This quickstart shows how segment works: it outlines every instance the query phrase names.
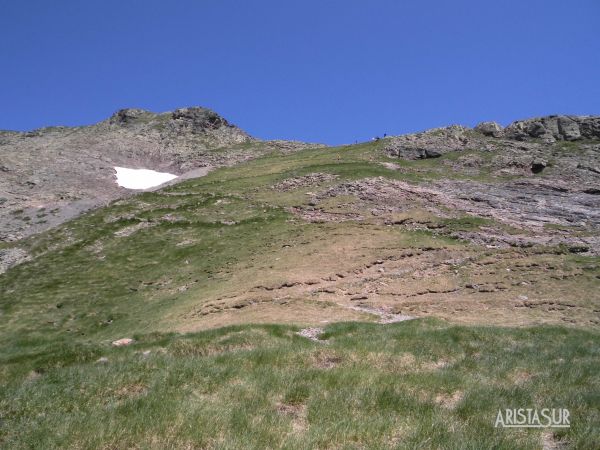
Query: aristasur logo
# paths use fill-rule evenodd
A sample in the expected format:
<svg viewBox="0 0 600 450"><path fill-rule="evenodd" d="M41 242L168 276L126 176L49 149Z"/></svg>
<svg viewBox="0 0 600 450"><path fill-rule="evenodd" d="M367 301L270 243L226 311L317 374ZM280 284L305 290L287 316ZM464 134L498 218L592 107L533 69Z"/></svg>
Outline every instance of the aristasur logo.
<svg viewBox="0 0 600 450"><path fill-rule="evenodd" d="M570 428L570 413L568 409L564 408L544 408L540 410L531 408L514 408L512 409L499 410L495 422L495 427L512 428Z"/></svg>

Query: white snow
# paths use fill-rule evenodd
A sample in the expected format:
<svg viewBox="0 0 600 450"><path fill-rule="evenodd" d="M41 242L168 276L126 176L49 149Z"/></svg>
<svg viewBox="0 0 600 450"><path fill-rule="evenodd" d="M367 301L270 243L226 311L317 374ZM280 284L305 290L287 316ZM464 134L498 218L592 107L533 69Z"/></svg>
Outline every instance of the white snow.
<svg viewBox="0 0 600 450"><path fill-rule="evenodd" d="M177 177L177 175L145 169L134 169L119 167L115 167L117 179L116 181L119 186L129 189L146 189L160 185Z"/></svg>

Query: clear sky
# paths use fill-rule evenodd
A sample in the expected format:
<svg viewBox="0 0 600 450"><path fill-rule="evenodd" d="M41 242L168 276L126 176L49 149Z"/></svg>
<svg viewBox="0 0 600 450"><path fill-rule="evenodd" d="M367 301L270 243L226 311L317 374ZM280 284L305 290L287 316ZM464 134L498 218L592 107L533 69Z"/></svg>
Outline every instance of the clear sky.
<svg viewBox="0 0 600 450"><path fill-rule="evenodd" d="M139 107L159 112L192 105L208 106L256 137L294 139L335 144L365 140L384 133L398 134L457 123L472 126L482 120L495 120L504 125L516 119L552 114L600 114L600 0L368 0L209 0L0 0L0 129L26 130L49 125L80 125L101 121L122 107Z"/></svg>

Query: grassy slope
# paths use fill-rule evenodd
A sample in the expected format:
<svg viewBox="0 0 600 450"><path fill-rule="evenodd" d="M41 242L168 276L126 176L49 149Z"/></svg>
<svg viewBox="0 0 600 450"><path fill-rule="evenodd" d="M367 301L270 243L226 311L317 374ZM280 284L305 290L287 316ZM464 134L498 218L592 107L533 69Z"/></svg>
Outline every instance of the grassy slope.
<svg viewBox="0 0 600 450"><path fill-rule="evenodd" d="M598 334L594 331L548 327L518 329L454 327L430 320L384 326L354 323L331 325L327 330L328 346L293 336L294 326L244 326L186 335L170 335L168 331L212 327L241 320L280 323L308 323L325 316L345 320L367 319L362 314L336 309L335 305L301 298L282 309L262 309L257 317L249 310L235 316L216 315L213 321L203 319L204 308L243 308L245 304L227 305L225 298L258 283L277 285L299 270L307 277L334 270L345 260L369 262L385 248L391 252L422 247L467 251L468 245L425 232L392 230L369 223L308 224L294 218L285 208L306 203L308 188L283 193L269 188L280 180L313 172L327 172L348 180L379 176L410 181L443 177L437 161L403 162L404 172L385 169L376 143L335 149L313 149L290 155L266 157L168 188L165 192L147 193L113 204L25 242L28 250L39 257L0 276L0 377L5 381L0 392L0 445L12 447L186 447L221 446L230 448L367 446L371 447L416 446L536 448L541 440L539 431L497 431L492 426L498 407L569 407L576 424L566 433L569 441L583 448L598 441ZM110 349L110 340L134 334L140 342L134 348ZM450 224L455 228L478 226L486 222L458 219ZM114 235L142 223L149 226L122 237ZM93 364L101 355L110 358L107 365ZM152 349L147 359L135 352Z"/></svg>
<svg viewBox="0 0 600 450"><path fill-rule="evenodd" d="M448 326L432 319L387 325L340 323L328 327L322 344L293 335L294 326L237 326L182 336L145 335L132 348L112 349L99 345L62 347L60 353L37 358L37 371L24 378L14 376L0 391L3 419L0 442L5 448L339 448L539 448L542 430L495 429L493 425L498 409L517 407L569 407L573 428L559 432L555 438L567 438L575 448L590 448L600 440L598 411L599 389L597 332L550 327L515 329ZM109 358L107 363L93 363L100 355Z"/></svg>
<svg viewBox="0 0 600 450"><path fill-rule="evenodd" d="M191 292L180 293L178 288L191 281L195 293L221 289L240 266L270 268L282 245L291 241L307 242L328 234L327 225L289 222L291 215L283 208L307 200L301 192L281 194L268 187L282 179L319 170L326 170L355 178L386 174L397 177L395 172L364 160L371 158L371 145L346 151L344 164L334 164L337 156L320 149L283 157L264 158L231 169L219 170L203 178L186 182L167 189L166 193L146 193L86 215L66 225L27 241L30 251L41 256L10 271L0 279L2 297L3 345L23 345L20 339L30 340L38 334L45 341L49 333L64 337L97 335L110 338L132 329L157 328L155 322L175 307L198 302ZM156 220L155 225L119 239L113 234L141 220ZM177 222L161 220L167 213L177 217ZM355 234L361 231L359 225L346 225ZM225 225L222 221L236 221L236 225ZM191 244L177 246L186 240Z"/></svg>

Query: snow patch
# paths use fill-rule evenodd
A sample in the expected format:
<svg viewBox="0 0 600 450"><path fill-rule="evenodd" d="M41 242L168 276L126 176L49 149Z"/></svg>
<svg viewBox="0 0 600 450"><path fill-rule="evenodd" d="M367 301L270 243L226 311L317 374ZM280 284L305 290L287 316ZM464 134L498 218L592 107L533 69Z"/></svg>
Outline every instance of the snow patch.
<svg viewBox="0 0 600 450"><path fill-rule="evenodd" d="M158 186L173 179L177 178L177 175L145 169L132 169L120 167L115 167L117 179L116 181L119 186L129 189L146 189Z"/></svg>

